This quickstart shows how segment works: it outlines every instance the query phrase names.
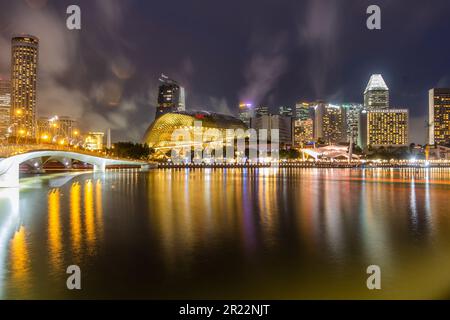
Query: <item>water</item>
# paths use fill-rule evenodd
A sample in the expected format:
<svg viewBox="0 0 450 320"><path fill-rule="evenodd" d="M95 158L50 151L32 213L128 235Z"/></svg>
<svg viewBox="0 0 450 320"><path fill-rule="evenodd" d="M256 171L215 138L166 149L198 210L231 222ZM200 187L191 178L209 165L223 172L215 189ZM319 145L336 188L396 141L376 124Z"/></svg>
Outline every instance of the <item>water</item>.
<svg viewBox="0 0 450 320"><path fill-rule="evenodd" d="M443 169L410 170L294 169L161 169L148 172L128 171L110 171L105 174L90 173L31 177L23 180L21 189L0 189L0 297L6 299L52 298L56 299L79 298L252 298L256 299L351 298L450 298L450 171ZM366 268L370 265L380 265L382 272L382 291L369 291L366 286ZM82 274L82 291L69 291L66 287L66 268L73 264L80 266Z"/></svg>

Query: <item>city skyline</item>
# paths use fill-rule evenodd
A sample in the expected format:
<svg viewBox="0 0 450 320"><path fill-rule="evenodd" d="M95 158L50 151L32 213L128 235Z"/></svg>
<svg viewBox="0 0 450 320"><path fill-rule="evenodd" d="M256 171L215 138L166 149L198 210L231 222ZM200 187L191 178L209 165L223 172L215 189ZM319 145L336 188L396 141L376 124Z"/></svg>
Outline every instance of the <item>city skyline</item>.
<svg viewBox="0 0 450 320"><path fill-rule="evenodd" d="M210 31L225 41L220 45L215 37L204 39L200 36L182 37L183 53L174 53L174 45L162 40L182 33L183 23L170 20L152 19L152 11L161 12L152 4L130 5L113 1L93 3L79 0L80 6L90 14L83 15L82 36L65 28L65 2L47 1L44 6L38 7L23 3L5 3L1 18L5 23L0 26L0 75L7 76L9 64L7 43L12 34L29 32L41 39L42 65L41 85L39 91L38 110L43 115L61 114L84 119L86 125L97 125L102 132L111 127L117 140L138 140L154 117L157 101L158 76L163 71L186 87L188 110L206 110L236 115L239 100L246 99L254 104L269 105L274 111L280 106L293 106L299 101L325 100L335 104L363 102L362 94L370 74L382 73L391 91L391 105L410 109L411 141L425 144L428 107L428 89L449 86L444 50L431 56L424 48L435 43L445 46L436 39L417 37L413 40L394 42L414 19L411 15L405 15L400 23L388 15L383 18L383 29L372 33L363 25L366 17L363 3L339 9L327 0L319 4L305 0L295 5L281 1L275 9L268 3L262 3L250 14L250 6L246 4L239 11L239 15L247 15L253 18L244 27L234 26L229 30L221 27L232 12L223 9L219 18L217 9L211 11L192 13L192 17L205 17L205 22L191 24L198 34L213 17L217 21ZM428 32L445 33L448 27L439 23L440 15L449 4L438 0L431 8L420 9L433 18L418 23ZM149 30L152 41L148 43L136 38L134 30L141 24ZM349 10L362 20L349 23L343 21L342 10ZM322 17L329 11L332 19L323 26L315 26L313 19ZM323 62L325 70L318 68L314 74L305 67ZM262 18L268 11L273 13L273 22L262 24ZM360 42L359 50L351 50L348 44L350 38ZM187 17L193 8L182 4L174 10L185 10ZM99 35L93 24L95 19L106 32ZM330 59L325 59L328 47L338 52ZM389 11L399 12L401 5L389 4ZM412 49L417 50L415 55L400 55ZM231 37L240 27L242 32L241 36ZM139 10L148 14L151 19L145 19ZM380 49L389 42L390 50ZM237 42L237 49L230 45L230 41ZM310 55L313 48L320 54ZM216 50L223 46L227 49L222 52ZM122 40L113 45L115 37ZM211 74L207 69L219 71ZM415 1L410 6L419 6ZM276 75L275 82L270 75ZM263 37L270 45L264 44Z"/></svg>

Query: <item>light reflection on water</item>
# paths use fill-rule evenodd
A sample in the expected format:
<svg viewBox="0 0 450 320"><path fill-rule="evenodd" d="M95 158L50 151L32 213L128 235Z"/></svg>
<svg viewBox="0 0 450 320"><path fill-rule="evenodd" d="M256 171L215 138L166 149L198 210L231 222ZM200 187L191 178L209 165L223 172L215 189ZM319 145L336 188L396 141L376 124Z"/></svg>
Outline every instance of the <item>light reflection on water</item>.
<svg viewBox="0 0 450 320"><path fill-rule="evenodd" d="M0 297L5 298L343 298L432 298L449 297L450 291L450 235L450 215L449 211L450 171L441 169L415 170L362 170L264 168L260 169L164 169L142 172L111 171L105 174L84 174L57 188L50 182L42 182L40 188L0 189ZM367 291L365 268L371 264L381 265L383 275L383 291L376 293ZM66 268L72 264L80 265L82 272L82 292L70 292L65 288Z"/></svg>

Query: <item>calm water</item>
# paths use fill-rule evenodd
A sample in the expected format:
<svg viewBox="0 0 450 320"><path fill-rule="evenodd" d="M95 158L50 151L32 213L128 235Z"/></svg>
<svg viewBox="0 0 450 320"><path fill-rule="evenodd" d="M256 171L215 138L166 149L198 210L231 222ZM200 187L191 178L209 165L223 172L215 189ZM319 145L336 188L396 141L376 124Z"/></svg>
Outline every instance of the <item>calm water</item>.
<svg viewBox="0 0 450 320"><path fill-rule="evenodd" d="M87 173L68 176L59 175L25 179L20 190L10 189L0 190L0 297L9 299L26 298L367 298L450 298L450 170L424 170L270 169L231 169L179 170L161 169L148 172L128 171L112 171L102 174ZM366 289L366 267L372 264L380 265L382 272L382 291L374 292ZM82 273L82 290L75 292L66 290L66 267L73 264L80 265Z"/></svg>

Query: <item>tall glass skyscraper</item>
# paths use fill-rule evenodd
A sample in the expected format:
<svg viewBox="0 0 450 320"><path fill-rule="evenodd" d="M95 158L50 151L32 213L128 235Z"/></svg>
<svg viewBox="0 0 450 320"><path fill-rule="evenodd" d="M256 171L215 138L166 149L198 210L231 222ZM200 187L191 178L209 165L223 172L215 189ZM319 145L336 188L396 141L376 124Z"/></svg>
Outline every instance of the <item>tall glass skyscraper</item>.
<svg viewBox="0 0 450 320"><path fill-rule="evenodd" d="M39 40L35 36L27 35L21 35L12 37L11 85L11 127L13 136L33 139L36 135L36 112L37 94L36 90L38 62Z"/></svg>
<svg viewBox="0 0 450 320"><path fill-rule="evenodd" d="M375 74L371 76L367 86L364 92L364 106L366 110L389 109L389 89L386 84L381 74Z"/></svg>

